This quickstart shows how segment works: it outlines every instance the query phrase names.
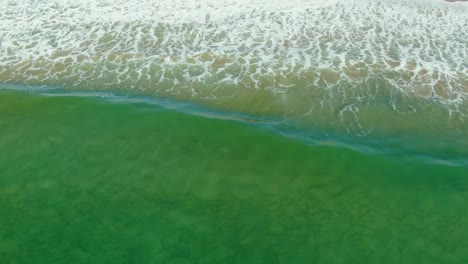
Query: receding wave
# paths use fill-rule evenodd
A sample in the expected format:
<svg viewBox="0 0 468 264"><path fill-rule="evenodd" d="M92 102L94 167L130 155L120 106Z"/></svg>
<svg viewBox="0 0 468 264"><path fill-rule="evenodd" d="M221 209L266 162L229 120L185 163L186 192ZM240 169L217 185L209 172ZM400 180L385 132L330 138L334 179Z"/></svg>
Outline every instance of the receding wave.
<svg viewBox="0 0 468 264"><path fill-rule="evenodd" d="M302 124L335 129L355 135L367 135L378 132L391 133L405 131L445 131L446 135L468 135L468 30L468 3L449 3L437 0L406 1L402 0L333 0L328 1L316 0L264 1L244 0L232 1L222 0L184 1L162 0L157 1L143 0L84 0L62 1L19 0L0 2L0 81L7 83L20 83L30 85L55 85L71 90L108 90L139 95L162 97L191 101L222 109L251 114L280 116Z"/></svg>

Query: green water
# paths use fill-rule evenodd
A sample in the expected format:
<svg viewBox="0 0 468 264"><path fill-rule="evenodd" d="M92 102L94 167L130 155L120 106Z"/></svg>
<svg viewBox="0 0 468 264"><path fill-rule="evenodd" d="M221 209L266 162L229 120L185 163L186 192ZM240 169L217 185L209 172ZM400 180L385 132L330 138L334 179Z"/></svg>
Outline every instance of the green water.
<svg viewBox="0 0 468 264"><path fill-rule="evenodd" d="M0 263L424 263L468 263L468 231L468 176L466 167L454 167L415 160L405 161L397 157L369 155L333 146L310 146L240 122L206 118L173 111L152 105L108 102L97 98L63 97L49 97L16 92L1 91L0 100Z"/></svg>

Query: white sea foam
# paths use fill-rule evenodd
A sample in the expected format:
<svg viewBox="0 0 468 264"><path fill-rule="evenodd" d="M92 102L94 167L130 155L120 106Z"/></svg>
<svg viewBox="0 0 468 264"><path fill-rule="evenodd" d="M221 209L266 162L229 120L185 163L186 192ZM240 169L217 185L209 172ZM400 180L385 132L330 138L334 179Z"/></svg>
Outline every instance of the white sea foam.
<svg viewBox="0 0 468 264"><path fill-rule="evenodd" d="M468 81L468 3L449 3L438 0L267 0L158 0L84 0L62 1L20 0L12 1L0 0L0 81L33 84L50 84L73 88L136 90L146 93L199 101L220 100L227 104L242 101L246 112L250 105L265 104L265 112L281 113L310 114L326 108L342 122L346 122L347 116L351 125L361 132L372 130L372 125L365 125L360 114L371 105L377 104L381 97L388 97L388 104L396 113L410 113L422 104L434 102L445 107L449 116L464 120L467 113Z"/></svg>

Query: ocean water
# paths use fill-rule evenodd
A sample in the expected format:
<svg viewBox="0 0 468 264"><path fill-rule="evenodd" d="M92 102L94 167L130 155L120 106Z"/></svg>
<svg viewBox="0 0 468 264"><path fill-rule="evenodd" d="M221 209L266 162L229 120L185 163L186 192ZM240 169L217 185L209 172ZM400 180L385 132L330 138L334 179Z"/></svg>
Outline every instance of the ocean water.
<svg viewBox="0 0 468 264"><path fill-rule="evenodd" d="M218 1L76 0L72 1L0 0L0 263L424 263L466 263L468 155L468 3L433 0L364 0Z"/></svg>
<svg viewBox="0 0 468 264"><path fill-rule="evenodd" d="M462 2L450 3L438 0L332 1L255 1L251 0L231 1L121 1L24 1L0 1L0 81L9 84L20 84L35 87L53 87L72 92L108 92L152 98L166 98L203 105L214 109L282 120L297 131L323 131L360 137L379 137L377 145L364 138L362 144L379 151L384 139L391 139L386 146L405 136L410 143L422 136L431 138L441 150L455 144L466 157L468 146L467 112L468 80L468 5ZM313 140L327 139L306 135ZM413 151L419 148L404 144ZM417 155L426 155L425 150Z"/></svg>
<svg viewBox="0 0 468 264"><path fill-rule="evenodd" d="M451 166L420 161L403 161L399 158L367 154L331 145L312 147L258 127L235 121L188 114L142 103L118 103L93 97L45 96L3 91L0 95L0 226L0 258L4 263L318 263L463 263L467 261L468 181L466 167Z"/></svg>

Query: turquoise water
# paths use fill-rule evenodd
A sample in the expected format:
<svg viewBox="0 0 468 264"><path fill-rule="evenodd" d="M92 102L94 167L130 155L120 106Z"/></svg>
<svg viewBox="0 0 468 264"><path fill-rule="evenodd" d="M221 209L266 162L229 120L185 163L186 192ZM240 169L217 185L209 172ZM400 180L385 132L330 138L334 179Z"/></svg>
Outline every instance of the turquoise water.
<svg viewBox="0 0 468 264"><path fill-rule="evenodd" d="M92 97L43 96L18 92L2 91L0 95L0 215L0 257L4 263L90 263L343 263L377 262L382 263L465 263L468 258L466 252L467 186L467 168L415 160L405 161L397 157L368 154L335 146L309 146L258 127L236 121L202 117L142 103L118 103Z"/></svg>
<svg viewBox="0 0 468 264"><path fill-rule="evenodd" d="M466 263L468 160L468 3L433 0L335 0L331 1L191 0L139 0L75 0L71 2L18 0L0 2L0 263L378 263Z"/></svg>

